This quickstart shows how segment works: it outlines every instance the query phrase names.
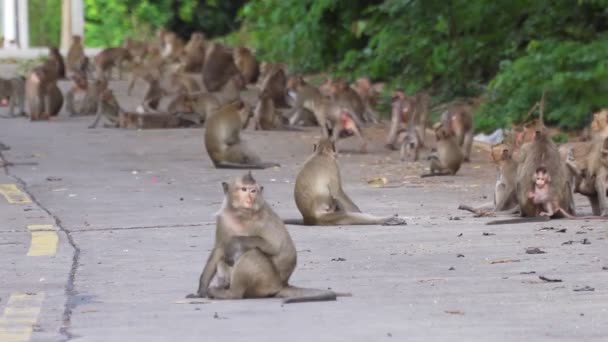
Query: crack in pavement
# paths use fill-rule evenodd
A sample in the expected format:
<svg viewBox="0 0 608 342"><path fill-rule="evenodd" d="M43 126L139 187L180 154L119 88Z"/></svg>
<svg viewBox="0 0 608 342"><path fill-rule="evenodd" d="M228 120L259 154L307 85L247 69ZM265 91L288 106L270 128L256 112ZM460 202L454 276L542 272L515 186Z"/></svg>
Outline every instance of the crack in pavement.
<svg viewBox="0 0 608 342"><path fill-rule="evenodd" d="M199 224L182 224L168 225L146 226L122 227L111 227L97 228L83 229L85 228L79 229L73 229L69 231L72 233L83 233L90 232L107 231L134 230L157 229L185 228L206 226L215 225L216 221L206 221L208 222L203 222Z"/></svg>
<svg viewBox="0 0 608 342"><path fill-rule="evenodd" d="M72 307L71 303L73 298L77 293L74 286L80 253L80 249L75 242L70 230L69 230L62 225L62 221L40 202L28 189L27 183L17 175L11 173L8 167L10 163L6 161L0 148L0 166L4 169L4 173L11 178L15 179L25 193L29 196L33 203L41 209L54 220L54 224L58 227L60 232L63 232L66 236L69 244L73 249L72 263L67 283L65 287L66 301L64 305L64 311L62 315L63 323L58 332L65 338L60 341L68 341L74 338L73 334L69 331L71 323Z"/></svg>

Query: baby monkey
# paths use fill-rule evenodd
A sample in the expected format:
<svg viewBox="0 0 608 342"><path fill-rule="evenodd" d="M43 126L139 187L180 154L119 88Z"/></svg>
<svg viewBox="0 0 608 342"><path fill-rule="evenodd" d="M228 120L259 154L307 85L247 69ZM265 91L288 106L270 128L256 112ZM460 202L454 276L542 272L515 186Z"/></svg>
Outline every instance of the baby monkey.
<svg viewBox="0 0 608 342"><path fill-rule="evenodd" d="M551 185L551 177L546 167L540 165L535 172L533 182L534 189L528 193L528 197L537 207L537 215L551 217L558 213L567 218L571 218L574 217L560 207L559 200L556 196L556 193Z"/></svg>

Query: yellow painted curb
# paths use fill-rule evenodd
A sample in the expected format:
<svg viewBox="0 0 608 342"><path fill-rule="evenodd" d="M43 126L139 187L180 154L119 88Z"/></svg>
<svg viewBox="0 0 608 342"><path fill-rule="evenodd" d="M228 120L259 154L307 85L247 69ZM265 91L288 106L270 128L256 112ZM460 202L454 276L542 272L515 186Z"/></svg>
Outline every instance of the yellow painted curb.
<svg viewBox="0 0 608 342"><path fill-rule="evenodd" d="M28 195L23 192L18 188L16 184L0 184L0 192L6 199L9 203L14 204L26 204L32 202Z"/></svg>

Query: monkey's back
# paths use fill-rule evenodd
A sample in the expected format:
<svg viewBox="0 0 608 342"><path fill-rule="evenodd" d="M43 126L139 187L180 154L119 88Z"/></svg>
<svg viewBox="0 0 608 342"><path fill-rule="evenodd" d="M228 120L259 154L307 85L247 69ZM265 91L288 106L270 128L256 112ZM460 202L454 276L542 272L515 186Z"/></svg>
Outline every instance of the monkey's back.
<svg viewBox="0 0 608 342"><path fill-rule="evenodd" d="M318 206L324 203L331 204L330 184L335 183L340 184L339 166L333 158L321 155L313 155L305 164L297 176L294 191L294 196L297 207L304 219L304 224L315 224L315 219L314 214Z"/></svg>
<svg viewBox="0 0 608 342"><path fill-rule="evenodd" d="M214 163L221 161L224 153L228 147L225 141L232 140L237 140L232 142L237 145L239 142L238 138L240 129L239 125L240 119L237 112L232 110L232 108L223 108L211 114L211 115L207 120L204 136L205 146L207 152Z"/></svg>

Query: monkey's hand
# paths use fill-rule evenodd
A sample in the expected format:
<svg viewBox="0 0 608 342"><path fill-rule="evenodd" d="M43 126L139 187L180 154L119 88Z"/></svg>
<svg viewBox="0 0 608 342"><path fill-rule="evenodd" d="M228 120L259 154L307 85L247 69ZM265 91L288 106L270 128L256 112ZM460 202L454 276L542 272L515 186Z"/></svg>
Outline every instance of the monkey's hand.
<svg viewBox="0 0 608 342"><path fill-rule="evenodd" d="M227 265L233 266L236 261L243 254L248 250L240 237L236 236L230 239L226 245L224 249L224 260Z"/></svg>
<svg viewBox="0 0 608 342"><path fill-rule="evenodd" d="M196 298L208 298L207 289L199 289L197 293L192 293L187 295L185 298L191 299Z"/></svg>
<svg viewBox="0 0 608 342"><path fill-rule="evenodd" d="M381 225L386 226L407 225L406 221L396 215L394 215L386 220L386 221Z"/></svg>

